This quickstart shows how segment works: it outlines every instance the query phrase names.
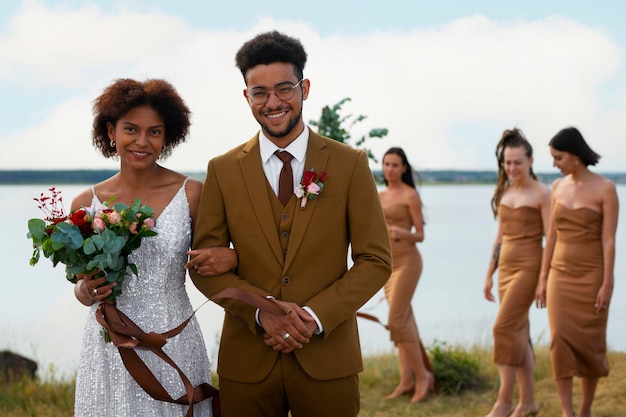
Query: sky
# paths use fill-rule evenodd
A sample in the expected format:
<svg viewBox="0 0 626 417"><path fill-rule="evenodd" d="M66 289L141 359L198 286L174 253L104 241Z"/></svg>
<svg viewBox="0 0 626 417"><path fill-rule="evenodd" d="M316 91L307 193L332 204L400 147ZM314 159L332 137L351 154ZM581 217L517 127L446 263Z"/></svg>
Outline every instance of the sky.
<svg viewBox="0 0 626 417"><path fill-rule="evenodd" d="M340 113L351 121L361 114L368 117L350 128L353 143L372 128L388 128L388 137L365 142L379 158L390 146L402 146L416 170L447 169L495 170L494 148L504 129L520 127L535 149L534 162L536 172L554 172L547 143L563 127L577 126L591 147L602 156L596 172L625 172L626 73L624 66L626 39L626 2L618 0L437 1L405 0L317 1L308 5L291 2L270 6L265 2L243 0L226 2L149 0L4 0L0 4L0 169L117 169L119 161L104 158L91 144L92 102L116 78L163 78L171 82L193 111L190 135L162 165L185 172L204 172L210 159L251 138L259 129L242 94L244 81L233 61L239 46L260 32L276 29L301 40L309 56L304 74L312 84L303 112L305 123L319 118L322 108L350 97ZM371 162L372 170L381 166Z"/></svg>

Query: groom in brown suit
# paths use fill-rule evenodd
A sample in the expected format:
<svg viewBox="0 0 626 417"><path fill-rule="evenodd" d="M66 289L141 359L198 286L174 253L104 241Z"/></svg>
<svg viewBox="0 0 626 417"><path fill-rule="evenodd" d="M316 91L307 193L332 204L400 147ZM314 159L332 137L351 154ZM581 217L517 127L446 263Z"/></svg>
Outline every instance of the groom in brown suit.
<svg viewBox="0 0 626 417"><path fill-rule="evenodd" d="M309 94L310 81L302 76L307 55L299 40L277 32L267 32L259 35L244 44L236 55L236 63L243 75L246 87L242 92L262 130L249 141L210 161L200 204L193 248L233 245L240 257L237 271L214 277L205 277L190 269L193 282L208 297L227 287L237 287L262 296L275 298L287 314L273 314L233 299L218 301L226 309L218 360L219 385L224 417L286 417L290 410L293 417L356 416L360 408L358 373L363 369L357 324L356 311L382 287L391 273L391 257L387 228L366 154L311 131L303 122L302 107ZM313 187L309 196L303 196L299 186L304 172L327 173L321 191ZM353 265L349 268L347 259L350 247Z"/></svg>

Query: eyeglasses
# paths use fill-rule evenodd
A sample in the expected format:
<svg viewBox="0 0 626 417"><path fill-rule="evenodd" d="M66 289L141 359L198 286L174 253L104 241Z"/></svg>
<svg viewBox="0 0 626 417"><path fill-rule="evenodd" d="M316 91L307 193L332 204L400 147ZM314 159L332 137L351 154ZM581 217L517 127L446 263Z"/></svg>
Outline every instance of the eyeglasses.
<svg viewBox="0 0 626 417"><path fill-rule="evenodd" d="M256 105L262 105L266 103L269 97L271 91L272 92L273 90L278 99L285 101L292 99L295 93L295 89L302 83L303 79L301 79L295 86L292 82L287 82L276 85L274 89L267 90L263 88L259 87L248 91L248 96L251 102Z"/></svg>

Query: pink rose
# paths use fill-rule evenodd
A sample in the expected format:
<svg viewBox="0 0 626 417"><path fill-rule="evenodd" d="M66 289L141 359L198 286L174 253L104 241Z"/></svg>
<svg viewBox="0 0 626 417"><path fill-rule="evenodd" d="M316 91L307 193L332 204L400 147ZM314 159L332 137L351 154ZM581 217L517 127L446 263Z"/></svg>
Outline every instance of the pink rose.
<svg viewBox="0 0 626 417"><path fill-rule="evenodd" d="M94 231L98 232L102 232L105 228L105 223L103 219L99 217L97 217L93 220L92 225L92 227Z"/></svg>
<svg viewBox="0 0 626 417"><path fill-rule="evenodd" d="M313 194L318 194L319 190L320 192L320 188L316 183L312 183L308 185L306 189L308 193Z"/></svg>
<svg viewBox="0 0 626 417"><path fill-rule="evenodd" d="M154 228L155 224L155 223L153 218L146 218L143 223L147 228L148 230L152 230Z"/></svg>
<svg viewBox="0 0 626 417"><path fill-rule="evenodd" d="M121 221L121 217L120 213L116 211L111 211L113 212L108 213L108 220L110 224L117 224Z"/></svg>
<svg viewBox="0 0 626 417"><path fill-rule="evenodd" d="M134 222L129 225L129 232L133 234L137 234L137 222Z"/></svg>

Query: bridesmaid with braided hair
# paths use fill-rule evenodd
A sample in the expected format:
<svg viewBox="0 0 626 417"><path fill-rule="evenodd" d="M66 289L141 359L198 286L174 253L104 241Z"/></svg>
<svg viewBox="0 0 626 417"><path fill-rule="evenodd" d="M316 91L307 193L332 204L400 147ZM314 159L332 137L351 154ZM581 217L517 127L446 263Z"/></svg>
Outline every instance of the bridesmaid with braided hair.
<svg viewBox="0 0 626 417"><path fill-rule="evenodd" d="M484 296L488 301L496 302L492 292L494 272L498 270L498 293L500 305L493 329L494 342L493 360L497 365L500 378L500 388L496 402L487 417L529 417L537 415L538 409L534 396L534 357L530 337L528 311L535 297L542 257L542 240L548 229L550 210L550 190L538 180L532 169L532 147L519 128L504 131L495 151L498 163L498 181L490 204L498 224L491 260L488 267L484 287ZM516 378L519 386L519 401L516 408L513 401L513 392Z"/></svg>

